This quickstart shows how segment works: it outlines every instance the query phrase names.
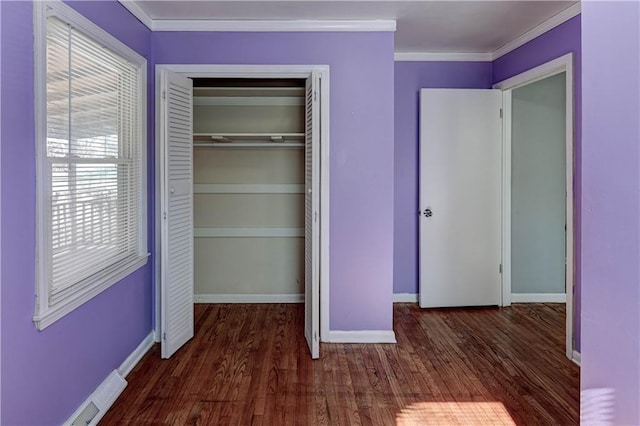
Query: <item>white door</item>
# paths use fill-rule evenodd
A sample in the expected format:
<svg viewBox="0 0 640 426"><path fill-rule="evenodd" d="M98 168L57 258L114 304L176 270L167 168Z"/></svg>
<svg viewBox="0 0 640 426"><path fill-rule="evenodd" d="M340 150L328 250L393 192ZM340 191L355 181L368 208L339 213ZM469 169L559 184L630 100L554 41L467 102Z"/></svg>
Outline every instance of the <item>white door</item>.
<svg viewBox="0 0 640 426"><path fill-rule="evenodd" d="M424 308L499 305L501 293L501 120L502 93L498 90L444 89L421 89L420 130L420 306Z"/></svg>
<svg viewBox="0 0 640 426"><path fill-rule="evenodd" d="M321 81L319 73L314 71L306 82L306 88L305 169L305 323L304 327L306 339L313 359L319 358L319 242L319 151L320 136L319 132L320 126L320 102L319 98Z"/></svg>
<svg viewBox="0 0 640 426"><path fill-rule="evenodd" d="M193 210L192 177L193 162L192 155L192 80L163 69L161 73L161 115L160 144L162 163L160 167L161 181L161 206L162 210L161 241L161 346L162 358L168 358L194 336L193 291Z"/></svg>

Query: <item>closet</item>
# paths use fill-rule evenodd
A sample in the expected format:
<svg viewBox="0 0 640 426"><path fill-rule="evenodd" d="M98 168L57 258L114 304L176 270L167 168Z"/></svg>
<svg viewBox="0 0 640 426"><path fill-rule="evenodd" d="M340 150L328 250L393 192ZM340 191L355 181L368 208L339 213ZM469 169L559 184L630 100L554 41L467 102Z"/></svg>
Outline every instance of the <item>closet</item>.
<svg viewBox="0 0 640 426"><path fill-rule="evenodd" d="M302 302L304 298L305 260L305 79L249 79L193 78L193 173L194 301L203 303L250 302Z"/></svg>
<svg viewBox="0 0 640 426"><path fill-rule="evenodd" d="M321 172L323 158L328 158L328 68L319 66L235 66L161 65L158 69L158 171L157 248L159 257L157 288L157 316L162 358L168 358L194 336L193 303L267 303L304 302L304 333L313 359L319 356L321 258L328 258L328 218L328 184L322 185L321 180L328 177L328 170Z"/></svg>

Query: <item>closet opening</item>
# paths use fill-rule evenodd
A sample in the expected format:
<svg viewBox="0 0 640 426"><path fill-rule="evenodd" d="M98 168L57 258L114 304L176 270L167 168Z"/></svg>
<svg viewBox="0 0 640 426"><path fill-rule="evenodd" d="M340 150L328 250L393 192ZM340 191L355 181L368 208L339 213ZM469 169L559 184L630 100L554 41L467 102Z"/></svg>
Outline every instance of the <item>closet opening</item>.
<svg viewBox="0 0 640 426"><path fill-rule="evenodd" d="M193 198L194 236L194 302L200 303L304 303L305 195L305 79L226 79L194 78L193 83Z"/></svg>
<svg viewBox="0 0 640 426"><path fill-rule="evenodd" d="M328 249L320 245L328 231L321 200L328 200L328 188L322 188L322 163L329 150L321 145L327 140L321 97L322 74L311 69L304 79L296 76L242 77L180 73L159 67L159 143L160 253L158 314L163 357L168 358L194 336L194 303L304 303L304 332L312 358L319 357L320 325L320 283L323 252L328 256Z"/></svg>

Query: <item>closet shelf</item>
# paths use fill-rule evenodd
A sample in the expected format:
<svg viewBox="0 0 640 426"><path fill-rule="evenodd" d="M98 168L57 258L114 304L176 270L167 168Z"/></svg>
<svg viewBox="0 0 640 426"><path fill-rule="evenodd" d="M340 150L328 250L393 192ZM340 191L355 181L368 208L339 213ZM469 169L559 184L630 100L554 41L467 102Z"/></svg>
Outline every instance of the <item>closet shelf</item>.
<svg viewBox="0 0 640 426"><path fill-rule="evenodd" d="M296 147L300 147L304 146L305 133L193 133L194 146L202 147L206 146L217 147L221 146L230 147L280 147L285 146Z"/></svg>
<svg viewBox="0 0 640 426"><path fill-rule="evenodd" d="M305 147L305 143L194 143L193 146L197 148L225 148L229 149L244 148L268 148L272 149L283 148L293 148L300 149Z"/></svg>
<svg viewBox="0 0 640 426"><path fill-rule="evenodd" d="M305 91L305 87L194 87L193 90L194 97L237 97L248 98L246 97L257 98L265 97L270 98L287 98L304 97Z"/></svg>
<svg viewBox="0 0 640 426"><path fill-rule="evenodd" d="M253 228L249 227L235 228L209 227L194 227L194 238L296 238L305 236L305 227L284 227L262 228Z"/></svg>
<svg viewBox="0 0 640 426"><path fill-rule="evenodd" d="M236 96L193 96L193 103L195 107L209 107L222 106L247 107L267 107L271 106L286 107L296 107L305 105L305 99L303 95L295 97L259 96L244 97Z"/></svg>
<svg viewBox="0 0 640 426"><path fill-rule="evenodd" d="M193 193L196 194L305 194L305 184L199 184L197 183L193 185Z"/></svg>

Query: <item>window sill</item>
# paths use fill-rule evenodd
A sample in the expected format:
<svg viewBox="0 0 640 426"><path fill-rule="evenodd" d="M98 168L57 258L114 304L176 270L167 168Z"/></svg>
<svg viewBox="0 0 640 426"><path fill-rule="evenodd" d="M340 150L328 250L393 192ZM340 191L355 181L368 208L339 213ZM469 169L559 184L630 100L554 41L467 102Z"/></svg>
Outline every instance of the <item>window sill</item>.
<svg viewBox="0 0 640 426"><path fill-rule="evenodd" d="M99 277L95 278L94 282L65 299L52 306L47 306L34 316L33 320L38 330L42 330L93 298L105 290L128 276L146 264L149 254L145 254L129 261L111 270Z"/></svg>

